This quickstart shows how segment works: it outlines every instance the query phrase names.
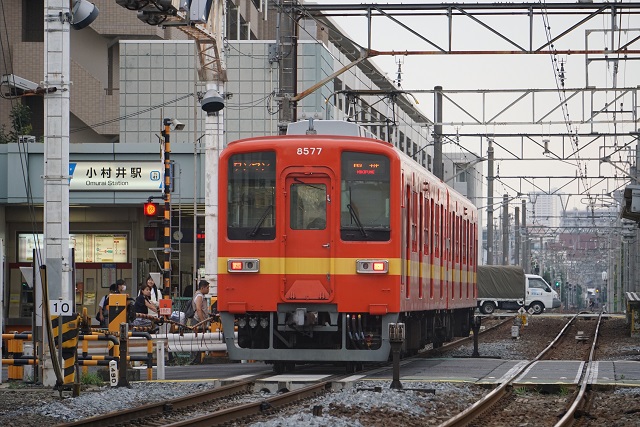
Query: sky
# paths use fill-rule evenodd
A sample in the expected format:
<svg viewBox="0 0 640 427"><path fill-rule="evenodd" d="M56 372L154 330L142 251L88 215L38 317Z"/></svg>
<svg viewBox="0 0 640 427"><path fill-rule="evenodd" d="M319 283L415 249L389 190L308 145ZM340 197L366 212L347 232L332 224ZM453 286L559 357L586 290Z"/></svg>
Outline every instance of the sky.
<svg viewBox="0 0 640 427"><path fill-rule="evenodd" d="M400 61L402 69L402 89L413 93L420 103L418 107L429 117L433 119L433 95L418 92L440 86L447 90L552 89L547 93L525 98L500 116L500 120L522 122L517 126L472 125L471 115L478 118L495 116L516 100L520 93L486 94L483 112L483 95L470 93L451 95L452 99L469 114L445 100L443 115L443 132L451 134L491 134L506 132L548 134L564 132L617 132L627 136L591 142L592 138L581 138L576 141L548 136L535 137L533 142L519 138L496 138L495 155L495 169L501 177L495 184L495 197L508 193L511 197L537 190L556 190L560 193L583 193L583 196L563 196L562 204L570 208L587 209L589 196L597 208L610 204L611 200L602 196L624 185L624 180L585 178L571 182L567 179L552 179L558 176L623 176L617 168L595 160L635 139L628 133L637 131L638 123L623 123L620 119L632 120L632 114L619 112L632 109L631 93L615 101L619 93L612 90L595 94L592 101L590 97L575 96L566 102L565 115L560 108L544 117L549 110L557 106L567 97L557 90L560 86L557 69L562 62L564 70L564 88L583 88L589 85L598 88L640 87L640 61L613 61L586 61L585 55L554 55L548 53L533 55L420 55L375 57L372 62L395 79ZM640 16L623 16L615 21L617 26L628 31L617 31L612 41L611 27L611 15L601 15L589 21L554 43L556 50L603 49L623 45L640 35ZM380 51L415 51L434 50L431 45L387 18L379 17L373 20L371 48ZM454 50L516 50L513 46L467 17L460 16L453 19L452 44ZM483 17L482 21L526 49L529 45L529 18L525 16ZM398 19L438 46L448 47L447 18L408 16ZM532 29L534 49L545 44L548 38L558 36L582 18L548 16L546 21L539 17L534 18ZM363 46L367 46L367 21L363 16L335 19L351 39ZM591 110L599 110L612 100L617 110L615 124L581 124ZM482 145L478 137L460 137L459 146L486 157L486 140ZM581 151L569 161L554 160L555 155L571 154L577 146ZM443 151L454 151L462 149L452 144L443 146ZM548 139L549 153L544 154L543 139ZM625 160L627 152L613 156L615 160ZM392 1L377 2L366 3L396 4L409 2ZM529 126L524 123L544 118L541 123ZM640 49L640 41L635 41L629 49ZM320 4L341 4L321 0ZM512 160L516 155L527 160ZM517 177L534 177L523 181ZM614 114L607 114L610 122ZM482 1L467 4L489 3ZM617 167L627 168L618 162Z"/></svg>

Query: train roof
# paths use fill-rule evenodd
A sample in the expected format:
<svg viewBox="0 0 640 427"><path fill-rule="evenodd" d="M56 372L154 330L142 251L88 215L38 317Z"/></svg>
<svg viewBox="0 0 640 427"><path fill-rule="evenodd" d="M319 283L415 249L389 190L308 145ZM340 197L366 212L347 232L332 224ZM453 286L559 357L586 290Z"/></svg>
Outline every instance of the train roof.
<svg viewBox="0 0 640 427"><path fill-rule="evenodd" d="M310 119L291 123L288 124L287 131L287 135L331 135L350 136L367 137L373 139L377 139L373 133L357 123L337 120L318 120Z"/></svg>

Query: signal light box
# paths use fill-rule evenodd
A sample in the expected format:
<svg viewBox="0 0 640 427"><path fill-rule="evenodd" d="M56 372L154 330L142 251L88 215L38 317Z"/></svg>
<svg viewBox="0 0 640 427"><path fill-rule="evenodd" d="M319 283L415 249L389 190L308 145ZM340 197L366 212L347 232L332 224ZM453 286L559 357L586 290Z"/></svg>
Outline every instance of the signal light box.
<svg viewBox="0 0 640 427"><path fill-rule="evenodd" d="M148 203L144 203L143 210L144 208L144 215L147 216L156 216L158 212L158 206L156 203L150 202L146 202Z"/></svg>

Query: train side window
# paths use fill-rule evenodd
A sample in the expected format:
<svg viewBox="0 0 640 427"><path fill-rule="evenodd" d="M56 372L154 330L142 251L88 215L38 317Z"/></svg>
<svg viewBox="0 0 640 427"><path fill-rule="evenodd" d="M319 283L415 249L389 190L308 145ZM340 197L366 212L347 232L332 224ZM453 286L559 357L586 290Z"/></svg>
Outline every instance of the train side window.
<svg viewBox="0 0 640 427"><path fill-rule="evenodd" d="M342 240L349 241L388 241L390 237L390 162L388 158L382 155L356 152L343 152L341 156L341 172L340 231Z"/></svg>
<svg viewBox="0 0 640 427"><path fill-rule="evenodd" d="M274 151L235 154L229 158L228 171L227 196L227 235L230 240L275 240L276 222L275 195L276 179L276 156Z"/></svg>
<svg viewBox="0 0 640 427"><path fill-rule="evenodd" d="M440 238L441 234L440 227L440 213L439 206L436 205L434 212L434 226L433 230L434 240L434 249L435 257L440 258L441 256L440 250L441 244Z"/></svg>

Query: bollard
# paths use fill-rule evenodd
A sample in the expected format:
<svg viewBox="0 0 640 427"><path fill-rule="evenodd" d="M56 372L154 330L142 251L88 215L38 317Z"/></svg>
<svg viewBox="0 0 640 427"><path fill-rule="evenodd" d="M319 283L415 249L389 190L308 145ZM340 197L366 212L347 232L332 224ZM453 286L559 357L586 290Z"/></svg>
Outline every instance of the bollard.
<svg viewBox="0 0 640 427"><path fill-rule="evenodd" d="M389 339L393 355L393 379L390 388L393 389L403 389L402 385L400 381L400 353L405 337L405 323L389 323Z"/></svg>
<svg viewBox="0 0 640 427"><path fill-rule="evenodd" d="M511 329L511 335L513 339L519 339L520 335L521 319L518 315L514 317L513 325Z"/></svg>
<svg viewBox="0 0 640 427"><path fill-rule="evenodd" d="M115 360L111 360L110 362L109 360L109 372L110 386L115 388L118 384L118 376L117 363Z"/></svg>
<svg viewBox="0 0 640 427"><path fill-rule="evenodd" d="M472 328L474 336L474 349L472 355L472 357L480 357L478 349L478 338L479 332L481 325L481 317L479 316L475 316L473 321Z"/></svg>
<svg viewBox="0 0 640 427"><path fill-rule="evenodd" d="M157 363L156 361L157 368L156 379L161 380L165 380L165 365L164 361L165 357L164 352L165 354L165 344L166 340L158 339L156 342L156 357Z"/></svg>
<svg viewBox="0 0 640 427"><path fill-rule="evenodd" d="M33 365L25 365L23 369L23 381L30 382L34 381L34 372ZM33 342L24 342L23 347L23 356L33 357Z"/></svg>
<svg viewBox="0 0 640 427"><path fill-rule="evenodd" d="M126 387L131 388L128 382L127 373L127 369L128 361L127 363L128 353L128 324L123 322L120 326L120 341L119 368L119 372L118 387Z"/></svg>

